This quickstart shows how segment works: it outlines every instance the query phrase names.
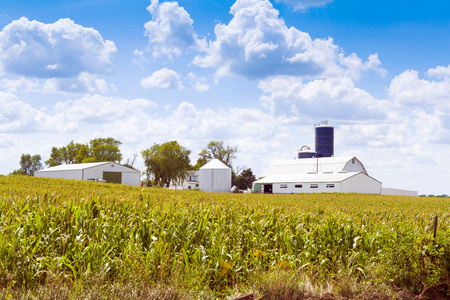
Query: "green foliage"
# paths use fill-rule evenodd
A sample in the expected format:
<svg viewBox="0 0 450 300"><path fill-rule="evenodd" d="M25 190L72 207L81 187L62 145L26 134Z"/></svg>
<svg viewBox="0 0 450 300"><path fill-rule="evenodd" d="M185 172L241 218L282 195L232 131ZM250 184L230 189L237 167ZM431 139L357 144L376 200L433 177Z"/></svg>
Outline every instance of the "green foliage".
<svg viewBox="0 0 450 300"><path fill-rule="evenodd" d="M134 283L138 286L175 285L184 291L189 291L192 298L226 298L234 287L247 291L254 288L258 293L270 295L274 299L281 295L296 297L307 291L306 278L320 286L349 277L356 282L391 286L395 289L423 288L446 280L450 269L450 199L351 194L306 194L298 195L224 194L135 187L82 181L14 176L0 176L0 287L15 290L39 290L41 286L67 285L76 291L78 286L89 283L91 278L98 278L98 286L105 284L118 287ZM434 215L440 219L436 241L432 239ZM344 283L339 288L344 294L346 288Z"/></svg>
<svg viewBox="0 0 450 300"><path fill-rule="evenodd" d="M16 170L11 173L11 175L21 175L34 176L34 172L42 168L42 165L40 161L41 160L41 156L39 155L35 155L31 156L30 154L22 154L20 158L20 169Z"/></svg>
<svg viewBox="0 0 450 300"><path fill-rule="evenodd" d="M236 187L243 190L250 189L252 188L252 183L257 180L255 176L251 170L251 168L247 168L249 169L244 169L240 174L236 176L234 180Z"/></svg>
<svg viewBox="0 0 450 300"><path fill-rule="evenodd" d="M205 164L212 159L218 159L231 168L232 168L232 162L236 155L237 151L237 147L233 147L227 146L225 148L223 141L215 141L213 140L208 143L207 149L204 149L198 154L200 158L198 160L196 166L199 168Z"/></svg>
<svg viewBox="0 0 450 300"><path fill-rule="evenodd" d="M87 144L75 143L72 141L66 146L60 147L62 148L53 147L49 159L44 163L50 167L65 164L97 162L106 162L111 161L120 163L122 156L119 147L121 142L113 138L109 137L107 138L99 138L91 140L87 146Z"/></svg>
<svg viewBox="0 0 450 300"><path fill-rule="evenodd" d="M156 184L169 187L171 182L179 183L181 181L185 179L186 174L190 167L190 161L189 156L191 151L181 146L175 140L170 142L167 142L160 145L155 143L151 148L142 151L141 153L144 159L145 166L147 167L147 178L153 177L156 182Z"/></svg>

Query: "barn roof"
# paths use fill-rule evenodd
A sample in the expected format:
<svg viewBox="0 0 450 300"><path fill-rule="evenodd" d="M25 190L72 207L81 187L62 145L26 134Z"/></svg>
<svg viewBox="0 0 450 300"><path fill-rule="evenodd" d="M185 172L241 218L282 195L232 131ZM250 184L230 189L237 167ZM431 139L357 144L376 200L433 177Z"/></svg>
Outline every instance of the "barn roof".
<svg viewBox="0 0 450 300"><path fill-rule="evenodd" d="M265 176L280 174L307 174L313 172L325 173L330 172L336 173L344 171L353 172L361 172L368 175L362 163L355 157L323 157L319 158L310 158L290 160L282 160L276 161L269 166L264 173ZM348 166L353 165L352 168ZM355 161L355 164L351 163Z"/></svg>
<svg viewBox="0 0 450 300"><path fill-rule="evenodd" d="M362 172L340 172L334 173L323 173L301 174L280 174L270 175L253 183L259 183L263 184L270 183L310 183L333 182L341 182L347 179L357 175L362 174L371 178L378 181Z"/></svg>
<svg viewBox="0 0 450 300"><path fill-rule="evenodd" d="M112 164L120 166L123 166L119 164L114 162L93 162L95 163L91 163L71 164L66 164L50 167L36 172L43 172L62 171L82 170L95 167L107 164ZM138 170L130 168L130 170L133 170L139 172Z"/></svg>

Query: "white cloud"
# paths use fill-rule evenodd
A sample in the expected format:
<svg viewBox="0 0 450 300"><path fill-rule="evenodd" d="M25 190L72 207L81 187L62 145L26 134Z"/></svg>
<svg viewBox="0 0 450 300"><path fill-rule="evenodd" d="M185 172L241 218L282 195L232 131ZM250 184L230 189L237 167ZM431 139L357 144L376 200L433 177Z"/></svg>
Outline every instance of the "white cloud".
<svg viewBox="0 0 450 300"><path fill-rule="evenodd" d="M444 111L450 111L450 77L446 77L441 81L430 81L419 78L419 72L412 70L407 70L394 78L391 82L388 91L388 97L397 107L426 107Z"/></svg>
<svg viewBox="0 0 450 300"><path fill-rule="evenodd" d="M113 85L109 84L103 79L97 78L97 76L84 72L83 72L76 78L54 78L46 80L42 88L42 92L59 92L82 93L100 93L104 94L113 91L115 91L115 87Z"/></svg>
<svg viewBox="0 0 450 300"><path fill-rule="evenodd" d="M88 95L79 99L62 102L57 103L54 108L55 116L68 121L83 122L91 124L109 124L114 122L118 119L126 120L130 116L143 116L147 110L151 112L158 106L155 103L145 99L139 99L129 100L118 97L107 97L99 95Z"/></svg>
<svg viewBox="0 0 450 300"><path fill-rule="evenodd" d="M4 93L0 92L0 107L2 108L0 112L0 132L7 133L15 133L46 132L68 132L74 129L76 125L70 122L66 122L58 123L56 119L51 117L43 112L32 107L28 104L21 101L14 95L10 93Z"/></svg>
<svg viewBox="0 0 450 300"><path fill-rule="evenodd" d="M155 58L157 57L166 56L170 58L174 56L180 56L183 51L190 49L200 49L206 46L205 40L199 39L193 27L193 21L184 8L179 6L177 2L165 2L160 4L158 0L152 0L150 5L147 9L152 16L152 20L145 24L145 34L149 39L149 49Z"/></svg>
<svg viewBox="0 0 450 300"><path fill-rule="evenodd" d="M317 79L304 84L301 80L295 77L278 77L264 80L259 83L259 88L263 90L264 94L261 98L261 102L266 106L270 108L273 113L277 115L294 116L300 116L304 119L316 119L353 120L382 119L386 118L390 109L389 103L378 100L365 91L354 86L353 81L348 77L336 78L332 78L324 80Z"/></svg>
<svg viewBox="0 0 450 300"><path fill-rule="evenodd" d="M188 75L188 79L195 90L199 92L204 92L210 89L210 87L208 83L207 84L207 79L204 77L199 77L192 73L189 73Z"/></svg>
<svg viewBox="0 0 450 300"><path fill-rule="evenodd" d="M92 28L86 28L76 24L71 19L61 19L51 24L46 24L36 21L29 21L26 17L12 22L3 28L0 34L0 64L3 70L11 74L30 77L44 78L59 77L75 77L84 72L96 74L110 74L113 70L112 59L117 51L114 42L103 39L99 32Z"/></svg>
<svg viewBox="0 0 450 300"><path fill-rule="evenodd" d="M380 73L384 73L377 55L370 56L368 61L364 62L354 54L347 58L343 54L341 49L333 43L333 39L313 39L306 33L300 31L293 27L289 28L285 25L284 20L279 17L279 13L268 0L238 0L231 8L232 19L228 25L222 24L216 25L215 30L216 40L210 43L205 55L194 58L194 64L204 68L217 68L216 77L240 75L250 79L259 79L279 75L301 76L309 78L341 76L347 74L353 76L360 77L362 72L369 70L375 70Z"/></svg>
<svg viewBox="0 0 450 300"><path fill-rule="evenodd" d="M20 77L19 79L12 79L2 78L0 81L0 88L8 92L15 92L19 90L19 89L28 92L34 92L40 89L41 84L40 84L39 80L35 79L28 79L24 77Z"/></svg>
<svg viewBox="0 0 450 300"><path fill-rule="evenodd" d="M175 72L175 71L168 69L164 67L163 69L156 71L151 75L141 80L141 86L144 88L149 88L170 89L184 89L184 88L180 81L180 75Z"/></svg>
<svg viewBox="0 0 450 300"><path fill-rule="evenodd" d="M307 8L312 7L319 7L324 6L334 1L335 0L274 0L277 2L282 2L287 4L293 7L294 11L296 10L300 10L305 11Z"/></svg>
<svg viewBox="0 0 450 300"><path fill-rule="evenodd" d="M429 76L432 77L441 78L445 78L450 77L450 65L446 67L442 66L438 66L435 68L431 68L425 73Z"/></svg>

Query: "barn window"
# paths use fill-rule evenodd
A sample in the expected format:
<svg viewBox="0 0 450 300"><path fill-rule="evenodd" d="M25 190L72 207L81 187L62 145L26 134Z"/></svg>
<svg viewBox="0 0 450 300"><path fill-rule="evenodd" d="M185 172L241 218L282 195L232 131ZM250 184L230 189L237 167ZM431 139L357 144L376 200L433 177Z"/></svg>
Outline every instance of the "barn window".
<svg viewBox="0 0 450 300"><path fill-rule="evenodd" d="M318 188L318 184L312 184L311 183L310 188Z"/></svg>
<svg viewBox="0 0 450 300"><path fill-rule="evenodd" d="M329 188L334 188L335 186L335 184L327 184L326 187Z"/></svg>
<svg viewBox="0 0 450 300"><path fill-rule="evenodd" d="M355 164L355 158L352 159L352 164Z"/></svg>
<svg viewBox="0 0 450 300"><path fill-rule="evenodd" d="M302 188L302 184L297 184L296 183L295 188Z"/></svg>
<svg viewBox="0 0 450 300"><path fill-rule="evenodd" d="M280 188L287 188L287 184L280 184Z"/></svg>

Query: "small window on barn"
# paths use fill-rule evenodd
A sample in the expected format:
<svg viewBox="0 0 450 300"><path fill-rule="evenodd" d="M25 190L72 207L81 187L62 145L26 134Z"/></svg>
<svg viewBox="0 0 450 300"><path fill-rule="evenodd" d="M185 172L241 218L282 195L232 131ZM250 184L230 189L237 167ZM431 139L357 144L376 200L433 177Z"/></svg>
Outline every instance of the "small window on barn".
<svg viewBox="0 0 450 300"><path fill-rule="evenodd" d="M312 184L311 183L310 188L318 188L318 184Z"/></svg>
<svg viewBox="0 0 450 300"><path fill-rule="evenodd" d="M296 183L295 188L302 188L302 184L297 184Z"/></svg>
<svg viewBox="0 0 450 300"><path fill-rule="evenodd" d="M191 186L188 186L188 189L191 189Z"/></svg>
<svg viewBox="0 0 450 300"><path fill-rule="evenodd" d="M280 188L287 188L287 184L280 184Z"/></svg>
<svg viewBox="0 0 450 300"><path fill-rule="evenodd" d="M199 184L194 185L197 187L199 187Z"/></svg>
<svg viewBox="0 0 450 300"><path fill-rule="evenodd" d="M355 158L352 159L352 164L355 164Z"/></svg>
<svg viewBox="0 0 450 300"><path fill-rule="evenodd" d="M329 188L334 188L335 186L335 184L327 184L326 187Z"/></svg>

